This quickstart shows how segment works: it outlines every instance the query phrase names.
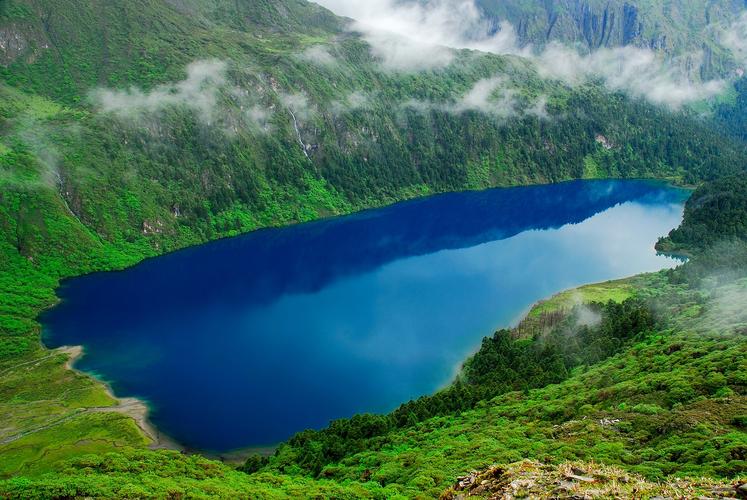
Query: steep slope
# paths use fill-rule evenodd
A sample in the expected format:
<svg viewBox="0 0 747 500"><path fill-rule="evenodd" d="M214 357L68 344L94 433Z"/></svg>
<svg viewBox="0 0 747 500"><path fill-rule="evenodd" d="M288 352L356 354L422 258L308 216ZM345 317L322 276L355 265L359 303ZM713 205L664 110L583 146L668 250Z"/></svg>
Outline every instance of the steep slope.
<svg viewBox="0 0 747 500"><path fill-rule="evenodd" d="M551 42L557 42L578 46L588 51L604 48L631 46L661 51L673 57L684 56L683 64L698 68L703 80L732 72L736 66L730 55L719 44L719 29L729 25L746 8L742 0L711 0L707 1L679 0L664 2L644 0L550 0L542 2L532 2L493 0L479 0L478 3L486 15L495 22L508 21L516 27L521 43L543 46Z"/></svg>
<svg viewBox="0 0 747 500"><path fill-rule="evenodd" d="M361 41L335 31L336 21L328 12L297 2L82 2L75 0L40 2L17 0L5 3L2 29L25 49L5 52L8 63L0 73L7 84L24 90L24 95L5 88L4 148L7 152L3 177L11 188L37 182L32 197L49 188L58 190L74 217L107 241L143 244L152 252L264 225L347 211L422 193L593 176L699 178L735 164L744 151L723 141L693 120L676 120L663 111L590 86L576 90L539 79L527 63L511 58L465 56L463 63L439 72L401 75L382 72ZM31 91L51 101L25 104ZM19 151L25 154L26 167L8 156ZM496 102L479 95L494 89ZM36 169L38 178L23 177Z"/></svg>

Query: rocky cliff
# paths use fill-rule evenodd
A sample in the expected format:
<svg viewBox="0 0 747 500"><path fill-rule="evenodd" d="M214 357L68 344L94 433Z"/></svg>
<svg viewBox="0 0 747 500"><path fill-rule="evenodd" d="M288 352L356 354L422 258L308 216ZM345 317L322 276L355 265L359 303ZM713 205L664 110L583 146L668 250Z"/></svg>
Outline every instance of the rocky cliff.
<svg viewBox="0 0 747 500"><path fill-rule="evenodd" d="M718 43L720 29L730 24L745 8L745 0L674 0L670 2L657 2L649 0L546 0L535 2L525 2L518 0L477 0L485 15L497 26L504 21L510 22L516 29L521 44L541 47L554 41L577 46L587 52L604 47L608 48L632 46L665 52L668 56L682 59L681 63L690 67L704 79L734 71L735 65L728 54Z"/></svg>

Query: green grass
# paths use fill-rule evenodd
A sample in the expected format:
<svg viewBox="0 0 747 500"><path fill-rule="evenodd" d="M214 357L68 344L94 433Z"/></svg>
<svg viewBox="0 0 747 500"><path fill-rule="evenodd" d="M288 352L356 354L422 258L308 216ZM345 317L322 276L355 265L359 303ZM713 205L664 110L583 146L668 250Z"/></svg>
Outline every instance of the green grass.
<svg viewBox="0 0 747 500"><path fill-rule="evenodd" d="M546 300L541 301L532 307L526 318L537 318L544 314L560 311L569 311L574 305L593 302L604 303L611 301L621 303L634 295L636 284L641 278L630 278L628 279L608 282L583 286L575 289L562 292Z"/></svg>
<svg viewBox="0 0 747 500"><path fill-rule="evenodd" d="M18 474L31 474L52 469L59 460L73 456L83 451L93 452L107 451L120 446L146 446L149 440L145 438L132 419L123 415L97 411L112 407L116 402L105 390L103 386L90 377L71 370L67 368L69 354L37 348L32 352L16 359L13 364L5 363L0 371L3 381L0 387L0 411L4 416L0 432L0 476L7 477Z"/></svg>
<svg viewBox="0 0 747 500"><path fill-rule="evenodd" d="M0 475L7 477L20 475L33 477L57 468L66 460L88 454L101 454L125 447L145 447L151 442L142 433L133 420L127 416L111 412L86 412L79 409L63 413L56 419L51 419L46 423L49 427L30 433L26 436L7 444L0 446L0 454L4 458L0 467ZM44 411L44 407L34 409Z"/></svg>

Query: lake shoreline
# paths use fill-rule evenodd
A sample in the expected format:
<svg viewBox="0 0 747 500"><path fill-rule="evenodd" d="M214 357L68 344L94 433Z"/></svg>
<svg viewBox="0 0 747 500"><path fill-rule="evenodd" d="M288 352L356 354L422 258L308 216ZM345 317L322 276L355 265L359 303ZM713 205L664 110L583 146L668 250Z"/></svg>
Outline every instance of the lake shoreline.
<svg viewBox="0 0 747 500"><path fill-rule="evenodd" d="M65 365L66 368L92 378L103 386L107 394L118 403L114 406L94 408L93 411L121 413L133 419L142 433L152 441L148 449L156 449L174 450L191 455L199 455L231 465L241 465L251 455L271 456L281 444L261 446L252 445L221 452L198 449L185 446L161 432L148 418L150 411L147 401L133 397L120 397L116 395L110 385L92 374L75 368L73 364L85 354L83 346L63 346L53 350L71 356ZM628 291L637 288L633 284L637 278L642 278L653 273L642 273L626 277L593 283L584 284L557 292L536 301L519 315L519 319L510 325L494 327L496 331L503 327L517 332L523 323L530 320L535 310L539 314L548 306L564 309L578 303L578 300L587 301L599 300L598 290L604 288L619 291L624 290L625 296L617 299L610 296L604 297L608 300L621 301L633 294ZM469 354L459 365L452 380L435 392L443 390L455 383L461 371L462 364L474 354ZM566 300L572 295L573 300Z"/></svg>
<svg viewBox="0 0 747 500"><path fill-rule="evenodd" d="M66 364L67 368L90 377L101 383L107 394L117 402L116 406L90 409L92 411L108 411L120 413L128 416L133 419L143 435L152 441L150 448L174 449L188 453L198 453L206 456L218 458L229 463L237 462L250 454L259 453L265 455L271 454L277 446L257 446L243 447L223 452L213 452L182 445L159 431L157 427L150 422L149 418L150 408L147 401L132 397L119 397L115 395L110 385L93 374L79 370L74 367L75 362L84 354L83 348L79 346L58 348L59 351L69 354L70 358ZM549 299L540 299L527 309L519 314L521 320L525 319L535 306ZM671 182L652 179L644 179L644 180L672 186ZM185 250L196 247L191 246L181 250ZM431 195L426 198L434 197L439 195ZM567 290L572 290L578 287L572 287ZM446 386L453 384L453 380ZM128 268L141 263L141 261ZM357 211L353 214L361 213Z"/></svg>
<svg viewBox="0 0 747 500"><path fill-rule="evenodd" d="M102 386L104 392L116 402L114 406L88 408L87 411L92 413L105 412L119 413L130 417L144 436L152 441L148 448L154 450L172 450L193 455L200 455L229 464L241 464L250 456L256 454L264 456L271 456L280 444L264 446L249 446L223 452L219 452L190 448L180 443L159 430L157 426L150 421L149 416L151 409L147 401L136 397L116 395L110 384L90 373L76 368L75 363L84 356L85 350L83 346L63 346L49 350L67 355L68 359L64 365L66 369L90 378Z"/></svg>
<svg viewBox="0 0 747 500"><path fill-rule="evenodd" d="M167 449L179 451L185 451L185 447L163 433L149 420L150 408L146 401L135 397L120 397L115 394L110 384L96 377L92 374L78 369L74 366L77 361L84 356L85 350L83 346L62 346L52 350L69 356L64 368L91 378L101 385L105 393L117 403L113 406L93 407L86 410L92 413L101 413L106 412L119 413L130 417L144 436L151 440L150 449Z"/></svg>

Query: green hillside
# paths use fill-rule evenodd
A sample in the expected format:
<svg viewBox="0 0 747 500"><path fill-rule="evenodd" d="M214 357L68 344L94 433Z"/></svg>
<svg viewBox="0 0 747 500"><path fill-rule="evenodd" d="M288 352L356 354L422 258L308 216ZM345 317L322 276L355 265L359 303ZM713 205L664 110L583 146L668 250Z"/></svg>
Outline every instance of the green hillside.
<svg viewBox="0 0 747 500"><path fill-rule="evenodd" d="M344 498L437 497L470 471L530 459L552 464L538 469L533 465L500 466L500 471L534 470L533 485L542 495L559 486L573 490L614 491L625 496L636 491L648 497L680 491L693 498L698 495L734 496L747 468L747 377L744 334L746 330L747 267L731 268L728 274L710 262L708 252L691 248L695 259L680 269L580 289L578 294L602 315L602 322L595 326L582 326L574 319L580 305L570 309L564 294L539 306L529 317L561 311L560 319L527 337L525 328L500 332L484 341L481 350L465 364L462 384L476 389L493 388L498 395L457 410L441 407L422 421L408 421L385 430L389 417L361 416L333 423L327 431L300 433L268 460L251 459L237 472L219 463L169 452L127 450L75 458L53 465L54 471L28 479L16 478L0 483L0 493L43 498L50 496L233 496L241 494L259 498L313 496ZM695 225L700 215L693 202L682 229ZM414 412L438 402L438 395L418 400ZM504 386L511 378L509 367L521 370L516 388ZM515 362L535 352L538 363ZM327 445L336 441L335 457L329 457ZM710 269L706 276L691 273L694 269ZM600 469L598 464L616 465L622 469ZM744 253L745 240L732 242ZM682 476L711 479L682 480ZM327 433L337 437L325 443Z"/></svg>
<svg viewBox="0 0 747 500"><path fill-rule="evenodd" d="M0 496L15 497L340 497L437 496L470 469L529 458L555 464L568 460L604 461L656 481L674 474L707 475L720 482L743 474L745 459L744 319L738 306L721 311L725 296L731 304L744 303L744 280L732 277L704 288L703 278L730 259L712 249L728 234L730 247L738 256L745 223L738 200L726 217L698 220L698 206L689 206L685 227L661 244L699 257L678 273L648 276L595 288L588 301L605 315L605 327L579 333L600 344L592 357L559 341L573 323L573 312L556 300L531 314L563 313L556 330L540 334L555 341L539 349L534 333L501 331L470 361L458 383L443 392L406 405L389 416L362 416L336 423L325 431L300 433L269 459L253 457L240 469L198 456L148 450L156 437L131 408L115 400L99 382L69 369L70 351L49 351L40 344L39 312L53 305L59 280L99 270L119 269L164 252L264 227L305 221L439 192L589 178L655 178L704 187L737 201L744 193L732 176L747 165L746 146L689 111L673 113L591 83L574 88L540 78L526 60L461 51L452 66L434 72L394 73L383 70L364 43L327 10L301 0L0 0L0 416ZM505 358L522 365L527 372L495 371ZM473 90L488 81L493 97L477 98Z"/></svg>

